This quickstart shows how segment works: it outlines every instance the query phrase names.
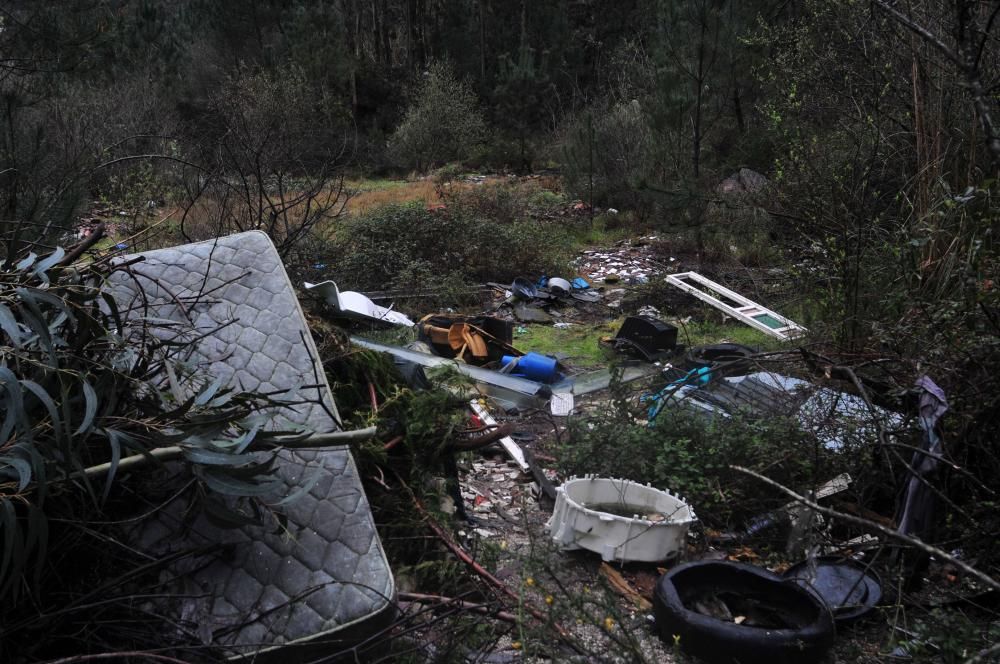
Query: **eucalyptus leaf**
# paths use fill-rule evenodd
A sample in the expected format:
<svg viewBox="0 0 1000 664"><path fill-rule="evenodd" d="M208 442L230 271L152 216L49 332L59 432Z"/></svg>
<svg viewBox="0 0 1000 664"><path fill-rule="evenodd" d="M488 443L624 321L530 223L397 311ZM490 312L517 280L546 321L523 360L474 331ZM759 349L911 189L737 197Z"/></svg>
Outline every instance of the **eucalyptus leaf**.
<svg viewBox="0 0 1000 664"><path fill-rule="evenodd" d="M0 328L10 339L14 347L18 348L22 348L22 341L24 337L19 324L13 313L6 305L0 304Z"/></svg>
<svg viewBox="0 0 1000 664"><path fill-rule="evenodd" d="M18 478L18 491L23 492L31 482L32 472L31 464L26 460L12 456L0 457L0 467L5 465L14 469Z"/></svg>
<svg viewBox="0 0 1000 664"><path fill-rule="evenodd" d="M106 476L105 487L102 496L101 503L106 502L111 490L121 458L121 441L119 432L112 429L105 429L111 451L110 467Z"/></svg>
<svg viewBox="0 0 1000 664"><path fill-rule="evenodd" d="M38 257L38 255L34 252L30 252L29 255L20 261L15 265L15 269L19 271L23 271L28 269L34 264Z"/></svg>
<svg viewBox="0 0 1000 664"><path fill-rule="evenodd" d="M193 463L206 465L229 466L242 466L255 461L254 455L246 455L217 452L198 447L184 447L184 454L185 458Z"/></svg>
<svg viewBox="0 0 1000 664"><path fill-rule="evenodd" d="M47 283L48 279L47 271L61 261L65 256L65 250L61 247L57 247L54 251L36 264L34 268L34 274Z"/></svg>
<svg viewBox="0 0 1000 664"><path fill-rule="evenodd" d="M221 503L210 498L206 498L202 503L206 516L213 524L223 528L229 529L250 526L258 526L262 525L260 518L251 517L237 511Z"/></svg>
<svg viewBox="0 0 1000 664"><path fill-rule="evenodd" d="M208 386L198 394L194 402L196 406L202 406L212 399L225 382L223 377L219 376Z"/></svg>
<svg viewBox="0 0 1000 664"><path fill-rule="evenodd" d="M37 383L28 379L20 380L21 385L35 396L42 404L46 409L51 420L53 433L58 441L62 436L63 431L55 402L45 389Z"/></svg>
<svg viewBox="0 0 1000 664"><path fill-rule="evenodd" d="M81 381L85 402L85 409L84 416L78 428L74 431L74 435L80 435L89 430L93 424L98 405L98 397L92 385L85 378Z"/></svg>
<svg viewBox="0 0 1000 664"><path fill-rule="evenodd" d="M204 469L197 473L209 489L223 495L240 496L262 496L273 492L277 486L278 482L255 483L241 480L211 469Z"/></svg>
<svg viewBox="0 0 1000 664"><path fill-rule="evenodd" d="M282 506L294 502L299 499L311 490L316 485L320 478L324 476L326 470L325 463L322 459L308 479L298 488L287 496L273 504L273 506Z"/></svg>

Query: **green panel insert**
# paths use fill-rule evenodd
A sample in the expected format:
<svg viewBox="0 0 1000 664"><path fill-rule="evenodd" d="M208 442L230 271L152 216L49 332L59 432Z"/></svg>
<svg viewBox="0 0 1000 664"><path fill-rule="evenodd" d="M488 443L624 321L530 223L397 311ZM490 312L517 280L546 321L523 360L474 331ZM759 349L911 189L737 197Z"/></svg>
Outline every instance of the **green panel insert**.
<svg viewBox="0 0 1000 664"><path fill-rule="evenodd" d="M764 324L772 329L778 329L786 326L786 323L783 322L766 313L752 317L756 320Z"/></svg>

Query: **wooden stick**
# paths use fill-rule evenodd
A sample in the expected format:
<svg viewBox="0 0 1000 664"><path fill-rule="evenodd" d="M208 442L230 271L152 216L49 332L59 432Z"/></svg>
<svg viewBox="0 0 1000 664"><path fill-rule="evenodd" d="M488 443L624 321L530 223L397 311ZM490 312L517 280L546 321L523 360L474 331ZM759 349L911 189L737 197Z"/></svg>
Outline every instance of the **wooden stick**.
<svg viewBox="0 0 1000 664"><path fill-rule="evenodd" d="M401 592L397 595L400 600L414 603L427 604L445 604L457 606L464 610L472 611L478 613L485 614L510 623L517 623L517 618L515 615L505 611L498 611L486 604L468 602L454 598L436 595L431 595L416 593Z"/></svg>

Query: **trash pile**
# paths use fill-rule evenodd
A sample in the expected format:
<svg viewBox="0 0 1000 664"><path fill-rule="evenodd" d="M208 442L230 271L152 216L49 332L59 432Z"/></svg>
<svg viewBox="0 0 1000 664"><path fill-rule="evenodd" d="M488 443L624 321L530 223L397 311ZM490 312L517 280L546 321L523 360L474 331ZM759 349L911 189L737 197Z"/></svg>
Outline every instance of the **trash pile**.
<svg viewBox="0 0 1000 664"><path fill-rule="evenodd" d="M543 528L558 551L586 550L605 563L637 565L637 571L611 569L613 589L653 611L658 635L709 662L817 661L834 646L837 627L869 616L882 599L881 581L874 565L879 538L870 532L850 539L831 536L828 521L810 505L825 504L852 484L850 475L836 476L812 490L809 505L797 500L750 519L732 532L701 532L713 546L741 546L759 536L786 541L786 552L793 563L780 572L734 560L704 560L675 565L644 593L637 590L644 565L674 564L688 558L698 523L694 506L669 488L640 484L627 477L559 477L518 442L535 438L523 429L534 413L545 413L547 427L558 432L560 420L607 402L606 388L642 379L632 391L645 410L644 428L662 427L664 411L681 410L718 423L734 417L788 418L832 454L873 445L911 425L905 415L873 403L864 392L819 384L804 370L798 376L763 367L756 348L727 342L688 348L679 343L679 328L650 306L635 315L620 316L614 306L625 287L657 277L777 340L787 341L808 333L804 327L694 272L681 273L654 260L647 244L654 236L607 251L586 251L577 264L580 277L515 278L510 284L488 283L495 297L492 305L479 313L429 312L415 322L389 307L375 305L363 295L339 291L332 284L306 287L324 295L333 314L356 321L408 329L412 340L398 345L352 336L354 344L390 354L397 365L422 368L450 365L474 384L464 392L475 425L494 428L504 421L513 426L496 439L508 460L476 460L461 480L451 512L468 522L460 531L463 537L499 538L503 543L527 540L523 498L533 495L552 504ZM614 336L602 339L617 366L582 372L562 358L515 345L514 332L529 325L563 327L594 314L621 321ZM917 481L908 502L918 514L925 509L923 486ZM804 546L819 531L829 540L823 547ZM933 450L935 420L928 419L926 447ZM920 389L935 395L932 382Z"/></svg>
<svg viewBox="0 0 1000 664"><path fill-rule="evenodd" d="M631 285L647 283L656 276L676 271L676 260L669 258L669 264L664 264L658 260L651 244L660 239L656 236L648 236L636 239L620 241L615 248L587 250L576 261L574 267L594 283L604 283L613 284L622 283Z"/></svg>

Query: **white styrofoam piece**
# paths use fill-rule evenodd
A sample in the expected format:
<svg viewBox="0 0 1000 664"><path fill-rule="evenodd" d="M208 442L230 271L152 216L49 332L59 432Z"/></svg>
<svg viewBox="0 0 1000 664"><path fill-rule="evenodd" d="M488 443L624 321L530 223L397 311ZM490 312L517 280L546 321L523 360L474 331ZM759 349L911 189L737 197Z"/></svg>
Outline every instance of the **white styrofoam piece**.
<svg viewBox="0 0 1000 664"><path fill-rule="evenodd" d="M358 292L348 291L340 292L335 282L327 280L316 285L305 281L303 285L306 290L315 290L329 305L342 314L347 316L373 319L403 326L414 326L413 321L401 313L376 304L366 296Z"/></svg>
<svg viewBox="0 0 1000 664"><path fill-rule="evenodd" d="M567 416L573 413L575 405L575 400L572 392L553 392L550 401L550 411L553 416Z"/></svg>
<svg viewBox="0 0 1000 664"><path fill-rule="evenodd" d="M681 498L671 493L624 479L588 477L572 478L559 487L553 514L546 526L553 540L565 550L586 549L600 554L605 561L661 561L679 554L683 549L687 532L696 519L693 509ZM587 504L597 506L609 504L623 505L635 510L635 517L627 517L587 508ZM643 516L661 515L663 520L651 520Z"/></svg>

